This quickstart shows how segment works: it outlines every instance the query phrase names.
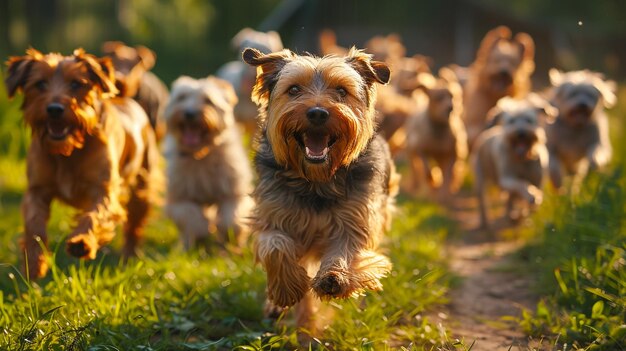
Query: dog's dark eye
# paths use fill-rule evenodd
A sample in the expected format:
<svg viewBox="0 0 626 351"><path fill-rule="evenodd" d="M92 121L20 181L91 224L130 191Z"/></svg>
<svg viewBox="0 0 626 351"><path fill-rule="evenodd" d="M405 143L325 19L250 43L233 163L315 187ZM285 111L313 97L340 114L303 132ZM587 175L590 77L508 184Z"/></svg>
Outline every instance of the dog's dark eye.
<svg viewBox="0 0 626 351"><path fill-rule="evenodd" d="M288 90L288 94L291 96L295 96L299 95L301 91L300 87L296 85L291 85Z"/></svg>
<svg viewBox="0 0 626 351"><path fill-rule="evenodd" d="M41 80L37 82L36 81L35 86L36 88L43 91L44 89L45 91L48 85L47 81L43 80Z"/></svg>
<svg viewBox="0 0 626 351"><path fill-rule="evenodd" d="M178 94L175 99L178 102L185 100L187 96L187 94L181 93L182 94Z"/></svg>
<svg viewBox="0 0 626 351"><path fill-rule="evenodd" d="M347 96L347 91L346 89L342 87L339 87L336 89L340 96L343 97Z"/></svg>
<svg viewBox="0 0 626 351"><path fill-rule="evenodd" d="M77 80L72 80L70 83L70 89L74 91L76 91L82 88L84 85L83 83Z"/></svg>

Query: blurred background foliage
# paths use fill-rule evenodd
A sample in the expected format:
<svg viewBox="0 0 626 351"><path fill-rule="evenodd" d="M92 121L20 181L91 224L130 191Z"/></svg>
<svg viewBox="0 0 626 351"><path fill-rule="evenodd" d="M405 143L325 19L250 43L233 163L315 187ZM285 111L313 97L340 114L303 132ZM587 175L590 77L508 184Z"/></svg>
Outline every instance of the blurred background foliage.
<svg viewBox="0 0 626 351"><path fill-rule="evenodd" d="M367 39L378 34L399 33L406 45L408 55L419 53L433 57L437 67L451 63L466 65L473 60L475 51L485 31L504 23L516 31L526 31L533 36L538 46L536 81L545 85L547 70L554 65L566 70L586 67L607 73L612 79L624 78L626 51L626 2L620 0L580 1L513 0L504 2L496 0L396 0L390 1L328 0L92 0L1 0L0 5L0 56L21 55L30 45L42 51L58 51L66 53L79 46L97 54L105 40L121 40L134 45L141 44L151 48L159 55L154 71L168 83L181 74L203 76L213 72L224 63L238 58L238 54L230 45L231 38L243 27L265 30L274 29L280 33L286 46L299 51L317 52L317 36L321 29L330 28L336 31L339 44L363 46Z"/></svg>

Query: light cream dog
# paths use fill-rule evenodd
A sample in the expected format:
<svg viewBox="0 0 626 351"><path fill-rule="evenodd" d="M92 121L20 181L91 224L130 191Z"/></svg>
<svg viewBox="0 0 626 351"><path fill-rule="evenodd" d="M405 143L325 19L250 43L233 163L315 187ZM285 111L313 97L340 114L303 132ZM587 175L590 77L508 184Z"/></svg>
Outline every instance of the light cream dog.
<svg viewBox="0 0 626 351"><path fill-rule="evenodd" d="M233 108L238 100L230 83L212 76L198 80L184 76L179 78L173 83L171 96L165 114L167 125L166 146L167 172L168 178L167 213L178 226L185 249L193 247L200 240L205 240L216 226L218 244L223 245L230 241L242 246L247 234L247 228L244 221L251 207L251 201L248 195L251 191L251 170L233 114ZM217 211L214 219L209 210L211 206L215 206Z"/></svg>

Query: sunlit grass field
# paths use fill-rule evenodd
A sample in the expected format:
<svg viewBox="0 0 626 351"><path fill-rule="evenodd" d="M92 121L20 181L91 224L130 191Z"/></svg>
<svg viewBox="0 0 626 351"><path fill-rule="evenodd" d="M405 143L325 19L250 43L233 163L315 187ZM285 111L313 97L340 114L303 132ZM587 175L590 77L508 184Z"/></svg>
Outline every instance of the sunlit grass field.
<svg viewBox="0 0 626 351"><path fill-rule="evenodd" d="M21 121L18 99L9 102L0 83L0 249L0 350L250 350L293 349L297 347L296 333L291 316L287 315L277 323L263 318L265 274L256 263L249 248L238 255L200 251L185 253L179 244L176 229L156 206L146 231L141 257L124 265L120 263L121 235L109 246L101 250L94 261L85 262L69 257L64 248L64 240L73 225L73 209L54 204L49 227L51 258L54 262L47 277L37 282L27 282L21 273L22 257L19 247L23 226L19 205L26 185L24 156L30 133ZM519 322L531 336L555 340L553 350L585 349L626 350L626 180L623 163L625 148L621 127L612 129L616 159L611 169L589 180L580 195L572 197L548 194L546 202L522 231L530 244L519 254L520 268L538 276L537 293L544 297L535 310L526 312ZM383 246L395 265L392 274L383 281L384 291L345 301L334 301L325 305L326 312L335 315L321 339L315 339L313 348L321 350L470 350L472 340L455 341L452 332L428 319L445 303L454 277L450 274L444 248L448 236L457 229L441 208L431 203L400 198L393 226ZM613 110L611 123L623 125L626 97L622 89L621 106Z"/></svg>

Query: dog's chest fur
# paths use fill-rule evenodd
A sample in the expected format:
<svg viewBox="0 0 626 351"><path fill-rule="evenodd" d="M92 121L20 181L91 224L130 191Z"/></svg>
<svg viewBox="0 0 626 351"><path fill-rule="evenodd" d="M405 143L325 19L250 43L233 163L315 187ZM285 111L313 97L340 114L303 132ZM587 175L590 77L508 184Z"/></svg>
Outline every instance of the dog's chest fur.
<svg viewBox="0 0 626 351"><path fill-rule="evenodd" d="M573 168L575 163L586 157L589 148L600 141L600 132L597 122L591 123L587 126L579 128L573 128L569 126L564 122L558 119L553 124L546 125L546 130L549 149L556 153L561 160L565 163L566 167ZM594 116L594 118L600 118L600 116Z"/></svg>
<svg viewBox="0 0 626 351"><path fill-rule="evenodd" d="M288 170L277 164L266 140L262 140L260 150L255 159L255 164L260 177L254 196L257 206L253 223L258 231L269 230L279 230L296 239L301 245L308 247L332 234L358 228L365 235L383 228L377 228L376 218L380 218L380 211L385 211L389 194L389 181L391 169L387 145L378 135L370 143L367 149L354 162L337 170L332 181L323 183L310 182L304 178L298 177L296 172Z"/></svg>

